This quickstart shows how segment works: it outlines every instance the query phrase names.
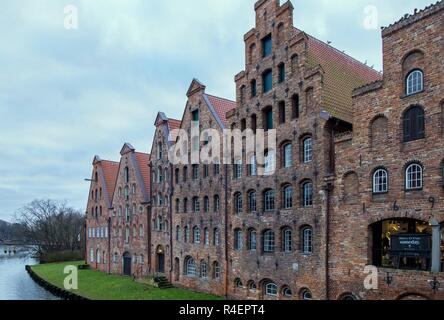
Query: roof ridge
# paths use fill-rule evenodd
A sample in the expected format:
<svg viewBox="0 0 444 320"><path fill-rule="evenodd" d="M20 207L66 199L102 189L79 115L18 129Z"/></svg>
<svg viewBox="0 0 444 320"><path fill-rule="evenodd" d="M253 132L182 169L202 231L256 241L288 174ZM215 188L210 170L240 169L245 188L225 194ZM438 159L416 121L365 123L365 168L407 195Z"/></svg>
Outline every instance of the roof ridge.
<svg viewBox="0 0 444 320"><path fill-rule="evenodd" d="M206 93L206 95L212 97L224 100L231 102L236 103L236 101L226 98L210 94Z"/></svg>

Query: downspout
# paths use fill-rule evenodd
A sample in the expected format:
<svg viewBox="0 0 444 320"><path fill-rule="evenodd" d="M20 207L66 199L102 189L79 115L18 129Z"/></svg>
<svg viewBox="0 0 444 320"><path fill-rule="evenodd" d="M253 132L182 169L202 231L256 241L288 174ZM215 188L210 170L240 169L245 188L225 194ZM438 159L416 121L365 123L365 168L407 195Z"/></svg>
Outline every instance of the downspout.
<svg viewBox="0 0 444 320"><path fill-rule="evenodd" d="M228 264L229 266L228 247L228 165L224 164L225 173L224 184L224 188L225 196L224 194L225 212L225 218L224 216L225 222L225 233L225 241L224 239L225 245L225 284L224 288L225 296L228 300L228 284L229 280L228 273L229 269Z"/></svg>
<svg viewBox="0 0 444 320"><path fill-rule="evenodd" d="M85 260L85 264L88 264L88 254L87 243L88 239L87 226L87 218L85 218L84 223L84 242Z"/></svg>
<svg viewBox="0 0 444 320"><path fill-rule="evenodd" d="M173 211L172 207L173 205L174 185L174 177L173 166L174 165L170 164L170 187L169 200L170 204L168 210L170 224L170 233L169 237L170 247L170 269L169 273L170 283L172 283L173 273L173 216L172 211Z"/></svg>
<svg viewBox="0 0 444 320"><path fill-rule="evenodd" d="M108 238L108 274L111 274L111 217L109 217L108 220L108 234L107 232Z"/></svg>
<svg viewBox="0 0 444 320"><path fill-rule="evenodd" d="M153 184L152 177L152 165L150 162L149 166L150 170L149 180L150 178L150 187L149 198L147 208L147 228L146 232L147 244L148 271L148 275L151 275L152 270L151 265L152 267L152 258L151 253L152 255L151 248L151 231L152 233L151 224L151 214L152 208L151 210L152 205L151 200L152 196L152 187L153 189L152 182Z"/></svg>

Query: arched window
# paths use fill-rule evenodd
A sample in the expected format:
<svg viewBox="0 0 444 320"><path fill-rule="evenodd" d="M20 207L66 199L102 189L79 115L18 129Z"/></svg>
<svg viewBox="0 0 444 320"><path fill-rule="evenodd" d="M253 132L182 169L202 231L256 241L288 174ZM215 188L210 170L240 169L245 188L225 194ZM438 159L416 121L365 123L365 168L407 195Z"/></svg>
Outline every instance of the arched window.
<svg viewBox="0 0 444 320"><path fill-rule="evenodd" d="M311 300L313 299L311 291L307 289L303 289L301 292L300 297L301 295L301 300Z"/></svg>
<svg viewBox="0 0 444 320"><path fill-rule="evenodd" d="M185 275L191 277L196 277L197 275L197 271L196 264L193 258L189 257L188 256L185 260Z"/></svg>
<svg viewBox="0 0 444 320"><path fill-rule="evenodd" d="M284 168L289 168L291 167L293 163L292 158L292 144L290 143L286 143L285 145L284 143L282 150L282 154L283 158L282 165Z"/></svg>
<svg viewBox="0 0 444 320"><path fill-rule="evenodd" d="M234 284L235 284L235 288L240 289L244 288L243 287L243 284L241 280L242 279L236 278Z"/></svg>
<svg viewBox="0 0 444 320"><path fill-rule="evenodd" d="M213 279L218 280L220 279L221 275L221 270L220 265L216 260L213 264Z"/></svg>
<svg viewBox="0 0 444 320"><path fill-rule="evenodd" d="M305 181L302 185L302 206L305 207L309 207L313 206L313 183L310 181Z"/></svg>
<svg viewBox="0 0 444 320"><path fill-rule="evenodd" d="M384 193L388 192L388 172L384 169L381 168L376 170L373 175L373 193L376 194Z"/></svg>
<svg viewBox="0 0 444 320"><path fill-rule="evenodd" d="M219 212L220 206L220 197L217 195L215 195L213 200L214 202L214 211L215 213Z"/></svg>
<svg viewBox="0 0 444 320"><path fill-rule="evenodd" d="M302 230L302 237L301 241L302 247L302 253L305 254L311 254L313 251L313 232L311 227L304 227Z"/></svg>
<svg viewBox="0 0 444 320"><path fill-rule="evenodd" d="M208 196L205 196L204 199L204 212L207 213L210 211L210 201Z"/></svg>
<svg viewBox="0 0 444 320"><path fill-rule="evenodd" d="M236 193L234 196L234 212L237 214L241 214L243 211L243 207L242 194L240 193Z"/></svg>
<svg viewBox="0 0 444 320"><path fill-rule="evenodd" d="M189 242L190 234L189 228L190 227L186 226L184 228L184 242L187 243Z"/></svg>
<svg viewBox="0 0 444 320"><path fill-rule="evenodd" d="M275 163L275 152L272 150L267 150L264 154L264 163L265 161L264 168L264 175L268 176L274 174L276 166Z"/></svg>
<svg viewBox="0 0 444 320"><path fill-rule="evenodd" d="M251 280L250 280L247 285L250 292L255 293L257 290L257 286L255 282Z"/></svg>
<svg viewBox="0 0 444 320"><path fill-rule="evenodd" d="M180 226L176 226L176 241L178 241L179 243L180 239Z"/></svg>
<svg viewBox="0 0 444 320"><path fill-rule="evenodd" d="M200 244L200 230L197 226L193 228L193 240L194 244Z"/></svg>
<svg viewBox="0 0 444 320"><path fill-rule="evenodd" d="M371 123L371 130L370 134L371 138L371 144L372 148L384 148L386 145L388 137L388 119L384 116L377 116Z"/></svg>
<svg viewBox="0 0 444 320"><path fill-rule="evenodd" d="M275 191L273 190L268 190L264 192L264 210L267 212L274 211L275 209Z"/></svg>
<svg viewBox="0 0 444 320"><path fill-rule="evenodd" d="M292 231L290 228L284 228L282 231L282 250L284 253L288 253L292 252L293 248L292 243L293 240Z"/></svg>
<svg viewBox="0 0 444 320"><path fill-rule="evenodd" d="M282 296L286 298L291 298L293 296L293 292L292 291L288 286L284 286L282 290Z"/></svg>
<svg viewBox="0 0 444 320"><path fill-rule="evenodd" d="M299 117L300 111L299 100L299 96L298 94L294 94L292 97L292 119L298 119Z"/></svg>
<svg viewBox="0 0 444 320"><path fill-rule="evenodd" d="M100 249L97 249L96 254L97 264L100 264L101 262L101 253Z"/></svg>
<svg viewBox="0 0 444 320"><path fill-rule="evenodd" d="M251 97L256 97L257 93L257 84L255 79L252 79L250 83Z"/></svg>
<svg viewBox="0 0 444 320"><path fill-rule="evenodd" d="M234 164L233 171L234 171L233 173L234 179L241 179L242 177L242 161L241 159L237 159Z"/></svg>
<svg viewBox="0 0 444 320"><path fill-rule="evenodd" d="M205 228L204 231L204 242L205 246L209 246L210 242L209 237L209 232L208 228Z"/></svg>
<svg viewBox="0 0 444 320"><path fill-rule="evenodd" d="M243 234L241 229L236 229L234 232L234 248L237 252L238 251L242 250L243 244Z"/></svg>
<svg viewBox="0 0 444 320"><path fill-rule="evenodd" d="M346 301L353 301L358 299L352 294L350 293L344 293L346 294L342 294L340 298L339 299L339 300Z"/></svg>
<svg viewBox="0 0 444 320"><path fill-rule="evenodd" d="M248 241L247 246L248 244L248 250L251 251L256 251L257 249L257 233L255 229L249 229L248 232Z"/></svg>
<svg viewBox="0 0 444 320"><path fill-rule="evenodd" d="M303 162L305 163L309 163L312 161L313 157L313 142L311 137L307 137L303 139L303 156L302 154Z"/></svg>
<svg viewBox="0 0 444 320"><path fill-rule="evenodd" d="M265 285L265 295L275 297L278 295L278 288L276 284L272 282L270 282Z"/></svg>
<svg viewBox="0 0 444 320"><path fill-rule="evenodd" d="M424 81L423 73L421 70L417 69L412 71L407 75L406 82L406 93L407 95L411 95L420 92L422 92L424 88L423 79Z"/></svg>
<svg viewBox="0 0 444 320"><path fill-rule="evenodd" d="M218 228L215 228L213 234L214 232L213 237L213 242L214 246L219 246L220 244L220 232Z"/></svg>
<svg viewBox="0 0 444 320"><path fill-rule="evenodd" d="M256 192L253 190L248 193L248 209L249 213L256 213L257 211L257 201Z"/></svg>
<svg viewBox="0 0 444 320"><path fill-rule="evenodd" d="M188 212L188 199L186 198L184 198L183 203L183 212L186 213Z"/></svg>
<svg viewBox="0 0 444 320"><path fill-rule="evenodd" d="M416 163L412 163L414 164L409 165L406 170L406 175L405 179L406 183L406 190L419 190L423 188L423 170L422 166Z"/></svg>
<svg viewBox="0 0 444 320"><path fill-rule="evenodd" d="M256 155L254 154L250 156L249 167L249 175L252 176L256 176L257 174L257 170Z"/></svg>
<svg viewBox="0 0 444 320"><path fill-rule="evenodd" d="M199 213L200 211L200 201L199 197L194 197L193 200L192 204L193 208L192 208L194 213Z"/></svg>
<svg viewBox="0 0 444 320"><path fill-rule="evenodd" d="M275 251L275 235L273 231L271 230L267 230L263 232L263 252L266 253L274 253Z"/></svg>
<svg viewBox="0 0 444 320"><path fill-rule="evenodd" d="M425 116L423 108L418 106L413 106L405 111L403 118L404 142L408 142L423 139L425 138Z"/></svg>
<svg viewBox="0 0 444 320"><path fill-rule="evenodd" d="M207 264L203 259L200 264L200 278L207 278L208 276L208 268Z"/></svg>
<svg viewBox="0 0 444 320"><path fill-rule="evenodd" d="M293 207L293 187L289 184L287 185L285 185L282 190L282 205L283 209L289 209Z"/></svg>

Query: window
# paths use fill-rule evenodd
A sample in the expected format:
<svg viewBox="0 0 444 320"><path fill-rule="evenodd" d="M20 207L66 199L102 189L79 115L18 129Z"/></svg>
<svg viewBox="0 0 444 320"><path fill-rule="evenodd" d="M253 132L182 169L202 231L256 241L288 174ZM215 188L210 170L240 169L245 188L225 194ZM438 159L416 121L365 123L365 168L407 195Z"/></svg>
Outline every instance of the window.
<svg viewBox="0 0 444 320"><path fill-rule="evenodd" d="M210 201L208 196L205 196L204 199L204 212L207 213L210 211Z"/></svg>
<svg viewBox="0 0 444 320"><path fill-rule="evenodd" d="M301 292L301 299L304 300L311 300L313 299L312 294L309 289L303 289Z"/></svg>
<svg viewBox="0 0 444 320"><path fill-rule="evenodd" d="M158 160L162 159L162 143L158 143L157 150L158 151L157 154L157 158Z"/></svg>
<svg viewBox="0 0 444 320"><path fill-rule="evenodd" d="M213 242L214 246L219 246L220 244L220 233L219 229L215 228L217 229L214 229L214 235Z"/></svg>
<svg viewBox="0 0 444 320"><path fill-rule="evenodd" d="M195 163L192 167L192 172L193 180L198 180L199 178L199 166L196 164Z"/></svg>
<svg viewBox="0 0 444 320"><path fill-rule="evenodd" d="M374 172L373 179L373 193L377 194L384 193L388 192L388 174L386 170L384 169L378 169Z"/></svg>
<svg viewBox="0 0 444 320"><path fill-rule="evenodd" d="M282 250L283 252L288 253L292 252L292 230L288 228L285 228L282 232Z"/></svg>
<svg viewBox="0 0 444 320"><path fill-rule="evenodd" d="M253 114L251 117L251 128L254 133L256 133L257 129L257 118L256 114Z"/></svg>
<svg viewBox="0 0 444 320"><path fill-rule="evenodd" d="M214 262L213 265L213 279L217 279L216 280L220 279L221 275L221 271L220 264L218 262Z"/></svg>
<svg viewBox="0 0 444 320"><path fill-rule="evenodd" d="M312 243L313 239L312 240L313 235L312 228L310 227L306 227L302 229L302 239L301 244L302 242L302 253L305 254L311 254L313 251L313 247Z"/></svg>
<svg viewBox="0 0 444 320"><path fill-rule="evenodd" d="M178 241L179 243L180 239L180 226L176 226L176 241Z"/></svg>
<svg viewBox="0 0 444 320"><path fill-rule="evenodd" d="M285 65L286 64L282 63L278 66L279 75L279 79L278 77L279 83L283 83L285 80L285 75L286 77L285 70Z"/></svg>
<svg viewBox="0 0 444 320"><path fill-rule="evenodd" d="M209 166L208 164L204 164L203 167L203 174L204 178L210 177L209 176Z"/></svg>
<svg viewBox="0 0 444 320"><path fill-rule="evenodd" d="M263 234L263 252L266 253L274 253L275 251L275 235L273 231L271 230L265 230Z"/></svg>
<svg viewBox="0 0 444 320"><path fill-rule="evenodd" d="M406 190L419 190L423 188L423 169L421 165L417 164L412 164L407 167L406 172Z"/></svg>
<svg viewBox="0 0 444 320"><path fill-rule="evenodd" d="M144 237L144 229L143 225L140 225L139 228L139 237L142 238Z"/></svg>
<svg viewBox="0 0 444 320"><path fill-rule="evenodd" d="M253 251L257 250L257 233L255 229L250 229L248 232L248 243L247 241L248 249L249 251Z"/></svg>
<svg viewBox="0 0 444 320"><path fill-rule="evenodd" d="M209 238L209 231L206 227L204 230L204 242L205 246L209 246L210 245Z"/></svg>
<svg viewBox="0 0 444 320"><path fill-rule="evenodd" d="M175 201L175 207L176 213L179 213L180 211L180 201L181 200L177 199Z"/></svg>
<svg viewBox="0 0 444 320"><path fill-rule="evenodd" d="M415 106L410 108L404 113L403 120L404 142L408 142L423 139L425 138L425 116L424 111L420 106Z"/></svg>
<svg viewBox="0 0 444 320"><path fill-rule="evenodd" d="M128 167L125 167L124 172L125 180L125 184L128 184L130 180L129 169Z"/></svg>
<svg viewBox="0 0 444 320"><path fill-rule="evenodd" d="M303 161L304 163L308 163L312 161L313 155L313 151L312 138L310 137L306 137L308 138L303 139Z"/></svg>
<svg viewBox="0 0 444 320"><path fill-rule="evenodd" d="M129 206L126 206L125 211L126 222L129 223L130 221L130 213Z"/></svg>
<svg viewBox="0 0 444 320"><path fill-rule="evenodd" d="M194 227L193 230L193 240L194 244L200 244L200 229L198 227Z"/></svg>
<svg viewBox="0 0 444 320"><path fill-rule="evenodd" d="M243 84L243 86L241 86L240 91L240 98L241 104L244 104L245 102L246 92L246 88Z"/></svg>
<svg viewBox="0 0 444 320"><path fill-rule="evenodd" d="M282 291L282 295L287 298L293 297L292 296L293 294L291 289L287 287L284 287Z"/></svg>
<svg viewBox="0 0 444 320"><path fill-rule="evenodd" d="M268 212L276 210L275 209L275 191L273 190L269 190L264 193L264 210Z"/></svg>
<svg viewBox="0 0 444 320"><path fill-rule="evenodd" d="M234 210L236 214L241 214L243 211L243 207L242 194L240 193L236 193L234 197Z"/></svg>
<svg viewBox="0 0 444 320"><path fill-rule="evenodd" d="M262 39L262 53L263 57L265 57L269 56L272 52L272 38L271 34L269 35L268 35Z"/></svg>
<svg viewBox="0 0 444 320"><path fill-rule="evenodd" d="M217 195L215 195L214 198L214 211L215 213L219 212L220 208L220 197Z"/></svg>
<svg viewBox="0 0 444 320"><path fill-rule="evenodd" d="M191 257L187 257L185 261L185 275L189 276L190 277L195 277L197 274L196 265L194 259L191 258Z"/></svg>
<svg viewBox="0 0 444 320"><path fill-rule="evenodd" d="M250 84L251 88L251 97L256 97L257 95L257 86L256 81L257 80L253 79Z"/></svg>
<svg viewBox="0 0 444 320"><path fill-rule="evenodd" d="M220 173L220 164L216 164L218 163L214 164L214 175L219 175Z"/></svg>
<svg viewBox="0 0 444 320"><path fill-rule="evenodd" d="M234 232L234 248L237 252L238 251L242 250L243 244L243 237L242 230L238 229L237 228Z"/></svg>
<svg viewBox="0 0 444 320"><path fill-rule="evenodd" d="M186 197L183 202L183 212L186 213L188 212L188 200Z"/></svg>
<svg viewBox="0 0 444 320"><path fill-rule="evenodd" d="M411 95L423 91L423 72L420 70L414 70L408 74L406 81L406 93L407 95Z"/></svg>
<svg viewBox="0 0 444 320"><path fill-rule="evenodd" d="M92 248L90 248L90 262L93 263L94 261L94 249Z"/></svg>
<svg viewBox="0 0 444 320"><path fill-rule="evenodd" d="M275 155L274 151L266 151L264 156L265 158L264 170L264 174L267 176L274 174L275 170Z"/></svg>
<svg viewBox="0 0 444 320"><path fill-rule="evenodd" d="M250 292L255 293L257 290L257 286L255 282L253 281L249 281L249 283L247 285Z"/></svg>
<svg viewBox="0 0 444 320"><path fill-rule="evenodd" d="M189 168L185 167L183 169L183 182L186 182L187 181L188 173L188 169Z"/></svg>
<svg viewBox="0 0 444 320"><path fill-rule="evenodd" d="M194 197L193 200L193 204L192 202L193 207L193 209L192 207L194 213L199 213L200 211L200 199L198 197Z"/></svg>
<svg viewBox="0 0 444 320"><path fill-rule="evenodd" d="M267 93L271 91L273 86L272 80L272 71L271 69L266 71L262 74L262 81L263 89L263 93Z"/></svg>
<svg viewBox="0 0 444 320"><path fill-rule="evenodd" d="M185 226L184 231L184 242L187 243L188 243L190 238L190 234L189 227L187 226Z"/></svg>
<svg viewBox="0 0 444 320"><path fill-rule="evenodd" d="M276 297L278 293L278 288L276 284L272 283L267 283L265 287L265 294L268 296Z"/></svg>
<svg viewBox="0 0 444 320"><path fill-rule="evenodd" d="M293 207L293 189L291 185L285 185L282 190L283 209L289 209Z"/></svg>
<svg viewBox="0 0 444 320"><path fill-rule="evenodd" d="M248 194L248 209L249 213L256 213L257 211L257 199L256 192L254 191L250 191Z"/></svg>
<svg viewBox="0 0 444 320"><path fill-rule="evenodd" d="M237 278L236 280L235 278L235 286L236 288L241 289L243 288L243 284L241 280L242 279Z"/></svg>
<svg viewBox="0 0 444 320"><path fill-rule="evenodd" d="M126 227L125 238L125 242L127 245L130 241L130 228L128 227Z"/></svg>
<svg viewBox="0 0 444 320"><path fill-rule="evenodd" d="M242 160L236 160L234 167L234 178L237 179L241 179L242 177Z"/></svg>
<svg viewBox="0 0 444 320"><path fill-rule="evenodd" d="M283 167L286 168L290 168L292 165L292 144L290 143L288 143L284 145L283 150Z"/></svg>
<svg viewBox="0 0 444 320"><path fill-rule="evenodd" d="M198 122L199 120L199 110L196 110L192 112L192 121L194 122Z"/></svg>
<svg viewBox="0 0 444 320"><path fill-rule="evenodd" d="M179 178L180 173L179 169L175 169L175 182L177 185L180 181L180 176Z"/></svg>
<svg viewBox="0 0 444 320"><path fill-rule="evenodd" d="M208 276L208 269L207 264L206 262L202 260L200 264L200 278L207 278Z"/></svg>
<svg viewBox="0 0 444 320"><path fill-rule="evenodd" d="M254 154L250 157L249 170L249 175L252 176L256 176L257 174L257 168L256 157Z"/></svg>
<svg viewBox="0 0 444 320"><path fill-rule="evenodd" d="M313 186L312 182L308 181L302 184L302 206L305 207L309 207L313 206Z"/></svg>
<svg viewBox="0 0 444 320"><path fill-rule="evenodd" d="M280 101L278 105L279 111L279 122L280 124L284 124L286 121L286 108L285 103L284 101Z"/></svg>

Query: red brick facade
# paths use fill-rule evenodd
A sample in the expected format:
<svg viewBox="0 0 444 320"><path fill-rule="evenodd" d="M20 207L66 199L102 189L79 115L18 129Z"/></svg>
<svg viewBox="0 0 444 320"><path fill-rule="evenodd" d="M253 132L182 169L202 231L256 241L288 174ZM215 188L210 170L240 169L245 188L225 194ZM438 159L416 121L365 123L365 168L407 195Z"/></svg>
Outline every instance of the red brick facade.
<svg viewBox="0 0 444 320"><path fill-rule="evenodd" d="M206 94L206 86L194 79L187 93L187 103L181 120L172 120L159 112L150 156L137 153L128 143L122 150L120 166L110 204L101 198L95 202L95 190L102 188L101 179L92 182L87 223L89 228L95 228L110 219L110 252L106 251L106 240L88 239L88 248L103 250L110 259L110 272L140 276L164 274L174 285L237 299L444 299L443 291L432 289L434 278L444 284L442 273L432 273L432 256L423 259L408 257L393 259L395 238L404 234L429 241L433 223L444 224L444 168L444 127L443 64L444 2L439 2L382 30L384 66L383 75L293 26L293 6L289 1L281 5L278 0L260 0L255 3L256 25L245 36L245 69L235 76L236 102ZM198 142L184 139L175 129L179 129L190 137L192 121L198 122L200 133L210 128L221 134L225 128L241 131L242 157L230 156L231 163L219 165L189 162L193 145L204 151L208 141L203 135ZM247 129L254 131L264 129L266 139L270 139L274 128L277 139L275 149L270 144L266 151L267 165L251 165L251 160L265 156L251 151L244 135ZM363 268L373 265L378 267L378 290L367 290L364 285L368 275ZM187 150L188 163L170 163L172 152ZM100 205L109 207L101 217L91 214ZM95 161L93 175L100 172L100 161ZM96 265L99 270L108 271L104 266ZM431 241L437 253L437 241Z"/></svg>

